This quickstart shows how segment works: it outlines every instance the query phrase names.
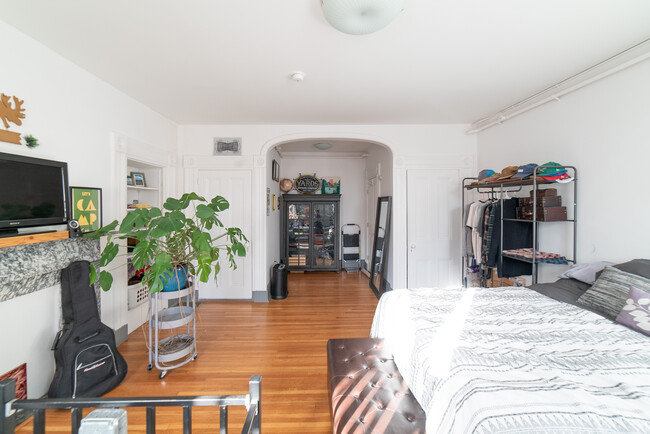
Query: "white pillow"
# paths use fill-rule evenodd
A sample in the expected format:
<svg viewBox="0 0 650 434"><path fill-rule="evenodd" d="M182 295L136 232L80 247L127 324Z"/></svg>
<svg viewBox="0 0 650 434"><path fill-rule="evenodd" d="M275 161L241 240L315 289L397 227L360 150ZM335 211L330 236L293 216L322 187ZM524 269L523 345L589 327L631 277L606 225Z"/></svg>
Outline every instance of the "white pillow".
<svg viewBox="0 0 650 434"><path fill-rule="evenodd" d="M599 262L587 263L579 264L575 264L568 270L559 276L561 278L572 278L588 284L593 285L596 280L596 274L608 266L614 265L614 263L606 261Z"/></svg>

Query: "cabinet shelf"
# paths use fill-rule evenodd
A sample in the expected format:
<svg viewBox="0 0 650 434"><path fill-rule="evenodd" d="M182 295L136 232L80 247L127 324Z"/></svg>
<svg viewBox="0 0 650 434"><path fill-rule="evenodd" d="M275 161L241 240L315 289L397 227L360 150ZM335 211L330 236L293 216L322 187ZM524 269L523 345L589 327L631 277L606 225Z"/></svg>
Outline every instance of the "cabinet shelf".
<svg viewBox="0 0 650 434"><path fill-rule="evenodd" d="M151 187L135 186L127 185L127 189L131 190L150 191L158 191L160 190L156 187Z"/></svg>
<svg viewBox="0 0 650 434"><path fill-rule="evenodd" d="M340 224L340 195L311 195L283 194L281 254L282 262L286 264L289 270L319 271L340 271L339 239L338 235Z"/></svg>

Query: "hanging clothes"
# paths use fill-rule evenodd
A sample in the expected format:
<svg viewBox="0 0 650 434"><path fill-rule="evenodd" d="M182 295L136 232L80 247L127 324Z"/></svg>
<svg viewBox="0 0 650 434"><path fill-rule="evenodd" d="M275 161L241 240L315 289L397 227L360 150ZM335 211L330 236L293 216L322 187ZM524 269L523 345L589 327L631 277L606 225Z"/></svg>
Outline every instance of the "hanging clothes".
<svg viewBox="0 0 650 434"><path fill-rule="evenodd" d="M501 226L500 220L501 214L501 202L497 202L494 207L494 223L492 226L492 232L490 245L487 252L486 263L487 267L492 267L497 266L499 277L512 277L524 275L530 275L532 272L532 264L509 258L500 258ZM533 240L533 229L532 224L527 222L507 221L503 221L503 250L526 248L531 248ZM517 198L507 199L503 201L503 219L515 219L518 202Z"/></svg>

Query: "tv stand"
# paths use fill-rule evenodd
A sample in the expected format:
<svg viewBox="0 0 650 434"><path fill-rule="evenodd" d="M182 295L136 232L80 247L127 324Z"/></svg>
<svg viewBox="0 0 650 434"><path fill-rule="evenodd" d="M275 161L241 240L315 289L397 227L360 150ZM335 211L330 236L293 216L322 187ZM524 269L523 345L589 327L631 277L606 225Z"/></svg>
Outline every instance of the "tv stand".
<svg viewBox="0 0 650 434"><path fill-rule="evenodd" d="M13 237L19 235L18 229L4 229L0 230L0 238Z"/></svg>
<svg viewBox="0 0 650 434"><path fill-rule="evenodd" d="M67 231L50 232L24 235L4 235L4 238L0 236L0 248L17 246L22 245L45 242L65 239L69 238L68 230Z"/></svg>

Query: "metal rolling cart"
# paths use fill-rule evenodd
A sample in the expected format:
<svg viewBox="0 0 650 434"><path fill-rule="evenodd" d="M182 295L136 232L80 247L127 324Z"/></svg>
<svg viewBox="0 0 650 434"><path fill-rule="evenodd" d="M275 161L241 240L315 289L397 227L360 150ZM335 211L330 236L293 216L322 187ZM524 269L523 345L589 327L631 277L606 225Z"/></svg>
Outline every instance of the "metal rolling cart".
<svg viewBox="0 0 650 434"><path fill-rule="evenodd" d="M342 249L341 253L342 261L342 268L349 272L357 272L361 269L360 258L360 236L361 230L359 225L355 224L346 224L341 226L342 242Z"/></svg>
<svg viewBox="0 0 650 434"><path fill-rule="evenodd" d="M149 300L150 308L149 335L149 354L148 371L154 367L161 371L158 378L163 379L169 370L178 368L194 360L198 357L196 341L196 306L194 282L190 279L187 287L180 290L150 294ZM160 310L163 300L179 300L178 306L164 308ZM176 329L171 335L161 338L160 331Z"/></svg>

